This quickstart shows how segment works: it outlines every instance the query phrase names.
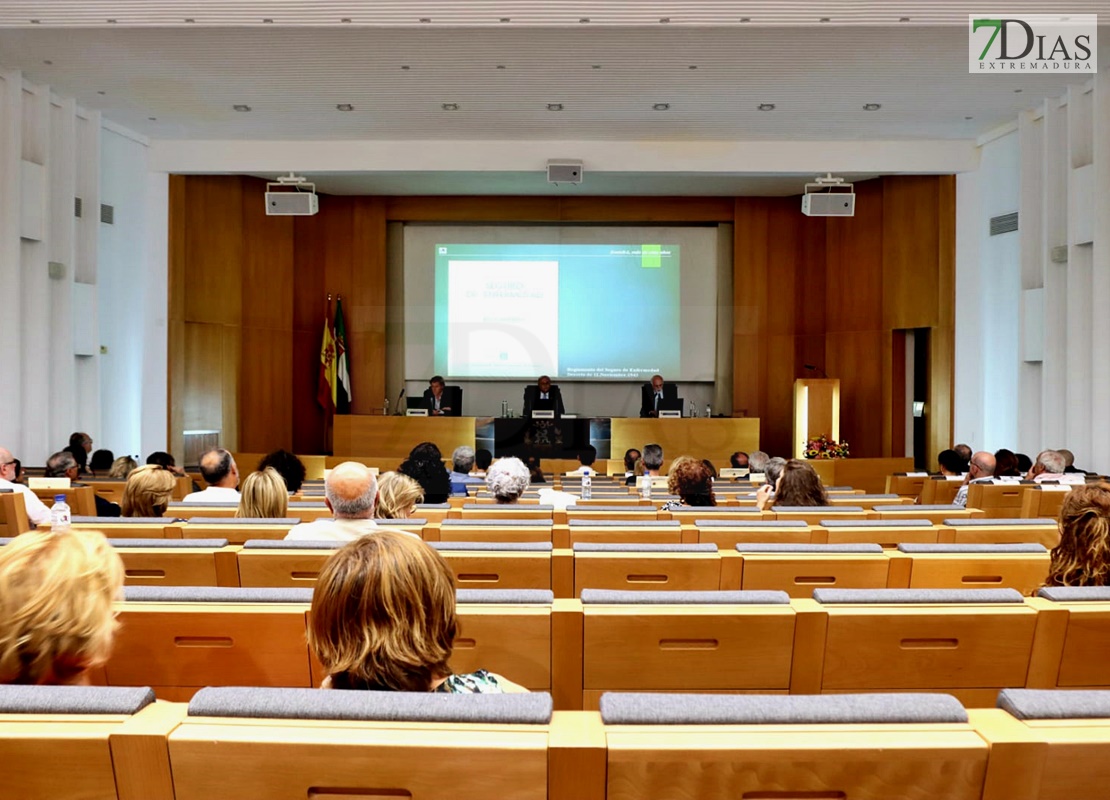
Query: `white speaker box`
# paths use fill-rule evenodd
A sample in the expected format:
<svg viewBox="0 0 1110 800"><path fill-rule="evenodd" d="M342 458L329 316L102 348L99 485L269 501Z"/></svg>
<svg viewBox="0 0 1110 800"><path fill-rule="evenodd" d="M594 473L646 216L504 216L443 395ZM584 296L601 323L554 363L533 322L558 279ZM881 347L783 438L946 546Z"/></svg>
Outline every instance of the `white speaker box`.
<svg viewBox="0 0 1110 800"><path fill-rule="evenodd" d="M809 216L854 216L855 193L837 192L839 193L807 193L802 196L802 213Z"/></svg>
<svg viewBox="0 0 1110 800"><path fill-rule="evenodd" d="M547 167L547 178L548 182L552 183L581 184L583 179L583 171L581 162L573 161L557 161L553 160L548 162Z"/></svg>
<svg viewBox="0 0 1110 800"><path fill-rule="evenodd" d="M314 192L265 192L266 215L314 215L318 213L318 198Z"/></svg>

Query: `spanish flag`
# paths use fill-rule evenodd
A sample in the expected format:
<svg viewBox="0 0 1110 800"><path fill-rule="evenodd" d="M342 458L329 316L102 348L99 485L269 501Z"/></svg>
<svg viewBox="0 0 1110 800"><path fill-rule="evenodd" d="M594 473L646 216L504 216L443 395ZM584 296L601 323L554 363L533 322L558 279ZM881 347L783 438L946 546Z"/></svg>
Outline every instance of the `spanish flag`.
<svg viewBox="0 0 1110 800"><path fill-rule="evenodd" d="M317 400L326 413L334 413L336 398L336 368L335 345L330 318L331 308L331 299L329 294L325 315L322 342L320 354L320 367Z"/></svg>

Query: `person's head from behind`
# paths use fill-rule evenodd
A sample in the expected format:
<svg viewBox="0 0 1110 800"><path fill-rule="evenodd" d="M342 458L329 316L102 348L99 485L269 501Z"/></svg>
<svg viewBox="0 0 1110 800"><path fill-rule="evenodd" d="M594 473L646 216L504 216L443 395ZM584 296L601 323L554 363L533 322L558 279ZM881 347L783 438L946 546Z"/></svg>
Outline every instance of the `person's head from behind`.
<svg viewBox="0 0 1110 800"><path fill-rule="evenodd" d="M69 478L74 481L78 476L79 466L75 458L71 452L67 450L63 450L53 454L48 458L44 474L48 478Z"/></svg>
<svg viewBox="0 0 1110 800"><path fill-rule="evenodd" d="M1065 459L1063 455L1057 451L1051 450L1046 450L1039 453L1035 462L1027 474L1031 479L1043 474L1051 474L1056 475L1063 474L1066 467Z"/></svg>
<svg viewBox="0 0 1110 800"><path fill-rule="evenodd" d="M487 471L486 482L489 490L498 503L516 503L530 483L531 475L528 468L518 457L500 458Z"/></svg>
<svg viewBox="0 0 1110 800"><path fill-rule="evenodd" d="M112 450L102 449L98 449L92 453L88 465L89 469L93 472L99 474L106 473L110 470L115 458Z"/></svg>
<svg viewBox="0 0 1110 800"><path fill-rule="evenodd" d="M972 448L967 444L961 443L953 446L953 449L966 461L970 462L972 458L973 454Z"/></svg>
<svg viewBox="0 0 1110 800"><path fill-rule="evenodd" d="M285 482L281 476L275 469L268 467L262 470L249 474L242 483L239 505L235 516L242 518L281 518L287 516L288 506L288 493Z"/></svg>
<svg viewBox="0 0 1110 800"><path fill-rule="evenodd" d="M268 467L275 469L283 479L288 493L295 493L301 489L306 476L306 468L304 464L296 455L283 449L266 454L260 461L257 468L260 472Z"/></svg>
<svg viewBox="0 0 1110 800"><path fill-rule="evenodd" d="M474 466L475 454L473 448L463 445L456 448L452 453L452 468L454 472L466 475L470 473Z"/></svg>
<svg viewBox="0 0 1110 800"><path fill-rule="evenodd" d="M426 441L418 444L411 449L409 456L409 460L426 460L438 462L442 467L442 454L436 443Z"/></svg>
<svg viewBox="0 0 1110 800"><path fill-rule="evenodd" d="M492 453L488 449L482 448L475 451L475 466L478 471L486 471L492 463Z"/></svg>
<svg viewBox="0 0 1110 800"><path fill-rule="evenodd" d="M381 519L404 519L412 517L416 510L416 506L424 501L424 492L419 483L410 477L399 472L389 471L378 476L378 496L374 517Z"/></svg>
<svg viewBox="0 0 1110 800"><path fill-rule="evenodd" d="M20 535L0 550L0 684L78 684L87 682L88 670L104 663L109 657L116 625L112 605L120 594L124 578L123 562L99 531L71 529L61 532L33 531Z"/></svg>
<svg viewBox="0 0 1110 800"><path fill-rule="evenodd" d="M1060 542L1052 551L1049 573L1046 584L1050 586L1110 586L1110 484L1101 483L1076 486L1067 494L1062 504L1059 521Z"/></svg>
<svg viewBox="0 0 1110 800"><path fill-rule="evenodd" d="M148 464L133 470L128 477L121 500L121 516L126 517L161 517L169 504L177 481L175 476L168 469L156 464Z"/></svg>
<svg viewBox="0 0 1110 800"><path fill-rule="evenodd" d="M91 452L93 440L86 432L76 432L70 435L69 444L69 448L79 449L83 450L87 454Z"/></svg>
<svg viewBox="0 0 1110 800"><path fill-rule="evenodd" d="M333 554L322 568L314 590L308 633L309 646L329 677L332 688L428 692L450 673L449 660L457 630L454 576L440 553L412 536L392 531L383 531L358 538Z"/></svg>
<svg viewBox="0 0 1110 800"><path fill-rule="evenodd" d="M758 450L751 453L748 460L750 472L758 474L765 473L767 464L771 457L764 451Z"/></svg>
<svg viewBox="0 0 1110 800"><path fill-rule="evenodd" d="M996 451L994 455L996 464L994 475L1000 477L1012 477L1019 476L1018 463L1016 455L1013 451L1004 448Z"/></svg>
<svg viewBox="0 0 1110 800"><path fill-rule="evenodd" d="M995 457L992 453L985 451L980 451L973 454L969 462L968 473L969 479L988 478L992 477L995 473L996 462Z"/></svg>
<svg viewBox="0 0 1110 800"><path fill-rule="evenodd" d="M775 457L768 460L764 472L766 483L773 487L777 485L778 480L781 475L786 464L786 459L779 457Z"/></svg>
<svg viewBox="0 0 1110 800"><path fill-rule="evenodd" d="M592 445L585 445L578 453L578 462L584 467L592 467L596 460L596 448Z"/></svg>
<svg viewBox="0 0 1110 800"><path fill-rule="evenodd" d="M669 470L667 484L668 492L679 496L683 504L691 506L715 506L716 502L713 490L712 475L704 462L690 456L680 456L673 461Z"/></svg>
<svg viewBox="0 0 1110 800"><path fill-rule="evenodd" d="M237 466L229 451L219 448L208 451L202 455L199 466L202 477L208 485L224 488L235 488L239 482L239 475Z"/></svg>
<svg viewBox="0 0 1110 800"><path fill-rule="evenodd" d="M626 450L623 458L624 466L626 472L633 472L637 463L641 458L641 453L639 449L631 448Z"/></svg>
<svg viewBox="0 0 1110 800"><path fill-rule="evenodd" d="M115 459L112 463L108 473L108 477L114 479L125 479L129 476L131 472L139 466L137 462L134 458L125 455Z"/></svg>
<svg viewBox="0 0 1110 800"><path fill-rule="evenodd" d="M368 519L374 516L377 488L377 481L369 467L358 462L343 462L330 471L325 481L325 503L333 512L336 519Z"/></svg>
<svg viewBox="0 0 1110 800"><path fill-rule="evenodd" d="M744 469L749 467L749 456L746 452L738 451L730 455L730 464L732 468L739 469Z"/></svg>
<svg viewBox="0 0 1110 800"><path fill-rule="evenodd" d="M171 469L177 466L173 455L164 451L154 451L146 458L146 464L153 464L161 466L167 469Z"/></svg>
<svg viewBox="0 0 1110 800"><path fill-rule="evenodd" d="M1075 455L1070 449L1061 448L1056 451L1064 457L1065 461L1065 469L1074 467Z"/></svg>
<svg viewBox="0 0 1110 800"><path fill-rule="evenodd" d="M645 472L649 472L656 475L662 466L664 458L662 447L658 444L653 444L644 445L642 452L642 460Z"/></svg>
<svg viewBox="0 0 1110 800"><path fill-rule="evenodd" d="M938 463L941 473L945 475L959 475L965 473L968 467L968 463L955 450L950 449L939 452L938 456Z"/></svg>
<svg viewBox="0 0 1110 800"><path fill-rule="evenodd" d="M1019 451L1016 455L1019 472L1024 475L1028 473L1032 468L1034 464L1033 460L1026 454Z"/></svg>
<svg viewBox="0 0 1110 800"><path fill-rule="evenodd" d="M803 460L790 459L783 465L782 474L778 480L775 495L775 506L829 506L827 494L814 468Z"/></svg>

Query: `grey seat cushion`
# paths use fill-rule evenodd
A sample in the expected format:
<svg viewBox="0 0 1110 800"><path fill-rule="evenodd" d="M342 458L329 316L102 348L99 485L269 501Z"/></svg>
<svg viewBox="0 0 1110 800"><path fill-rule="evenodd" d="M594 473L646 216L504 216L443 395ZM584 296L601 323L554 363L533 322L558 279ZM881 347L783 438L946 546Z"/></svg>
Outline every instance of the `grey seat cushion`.
<svg viewBox="0 0 1110 800"><path fill-rule="evenodd" d="M100 524L123 525L168 525L174 522L173 516L161 517L107 517L85 516L71 516L71 524Z"/></svg>
<svg viewBox="0 0 1110 800"><path fill-rule="evenodd" d="M302 688L243 687L207 687L196 693L188 706L188 716L297 719L516 724L546 724L551 721L553 706L551 695L545 692L521 694L479 694L461 695L429 693L327 690Z"/></svg>
<svg viewBox="0 0 1110 800"><path fill-rule="evenodd" d="M131 539L123 538L111 538L107 540L112 547L124 549L129 548L155 548L178 549L203 548L221 548L229 545L229 541L225 539L164 539L142 538Z"/></svg>
<svg viewBox="0 0 1110 800"><path fill-rule="evenodd" d="M1057 525L1057 520L1044 518L1006 519L978 518L953 518L944 520L944 524L953 527L965 527L988 526L1007 527L1033 525Z"/></svg>
<svg viewBox="0 0 1110 800"><path fill-rule="evenodd" d="M681 529L681 522L677 520L656 520L653 516L642 520L586 520L580 519L568 520L568 526L572 528L579 527L630 527L654 529Z"/></svg>
<svg viewBox="0 0 1110 800"><path fill-rule="evenodd" d="M866 510L860 506L829 506L773 506L771 510L777 513L807 512L838 513L861 513Z"/></svg>
<svg viewBox="0 0 1110 800"><path fill-rule="evenodd" d="M300 518L296 517L270 518L247 518L225 517L193 517L187 520L188 524L195 525L295 525L301 522Z"/></svg>
<svg viewBox="0 0 1110 800"><path fill-rule="evenodd" d="M1110 601L1110 587L1100 586L1084 586L1062 587L1042 587L1038 592L1038 596L1057 602L1099 602Z"/></svg>
<svg viewBox="0 0 1110 800"><path fill-rule="evenodd" d="M998 696L997 705L1018 719L1110 718L1110 690L1053 690L1003 689Z"/></svg>
<svg viewBox="0 0 1110 800"><path fill-rule="evenodd" d="M249 539L243 545L244 549L282 549L313 550L337 550L348 542L333 540L291 540Z"/></svg>
<svg viewBox="0 0 1110 800"><path fill-rule="evenodd" d="M468 503L463 505L463 510L476 511L490 511L495 513L500 510L515 511L521 510L534 511L553 511L555 506L548 504L507 504L485 503Z"/></svg>
<svg viewBox="0 0 1110 800"><path fill-rule="evenodd" d="M834 519L821 519L820 524L825 527L834 528L879 528L902 527L932 527L933 523L929 519L909 518L899 518L897 519L840 520Z"/></svg>
<svg viewBox="0 0 1110 800"><path fill-rule="evenodd" d="M1024 598L1017 590L1011 589L814 589L813 599L822 604L887 604L976 603L990 604L1003 603L1024 603Z"/></svg>
<svg viewBox="0 0 1110 800"><path fill-rule="evenodd" d="M711 543L664 544L656 543L598 543L587 542L583 543L573 543L574 552L653 552L676 553L718 553L717 545Z"/></svg>
<svg viewBox="0 0 1110 800"><path fill-rule="evenodd" d="M231 587L204 587L188 586L180 587L146 586L124 586L124 600L132 602L199 602L222 603L311 603L313 590L309 588L253 588Z"/></svg>
<svg viewBox="0 0 1110 800"><path fill-rule="evenodd" d="M573 504L566 507L566 512L602 512L641 513L654 519L656 512L654 506L618 505L577 505Z"/></svg>
<svg viewBox="0 0 1110 800"><path fill-rule="evenodd" d="M678 512L689 513L703 513L711 516L715 514L754 514L758 515L762 513L758 508L752 507L722 506L702 506L692 507L673 508L672 513Z"/></svg>
<svg viewBox="0 0 1110 800"><path fill-rule="evenodd" d="M435 541L426 543L435 549L442 551L494 551L549 552L553 551L553 543L549 542L456 542L452 541L446 542Z"/></svg>
<svg viewBox="0 0 1110 800"><path fill-rule="evenodd" d="M554 593L550 590L526 589L506 589L502 590L490 589L456 589L456 599L457 603L482 604L508 604L551 605L554 601Z"/></svg>
<svg viewBox="0 0 1110 800"><path fill-rule="evenodd" d="M898 549L903 552L913 554L948 553L987 554L1025 553L1036 553L1043 554L1049 552L1043 545L1032 543L1002 544L966 544L944 543L940 544L932 543L904 543L898 545Z"/></svg>
<svg viewBox="0 0 1110 800"><path fill-rule="evenodd" d="M55 714L133 714L155 701L154 691L147 687L59 686L0 685L0 713Z"/></svg>
<svg viewBox="0 0 1110 800"><path fill-rule="evenodd" d="M740 543L735 546L736 551L744 553L882 553L883 549L880 544L871 543L849 544L801 544L779 543Z"/></svg>
<svg viewBox="0 0 1110 800"><path fill-rule="evenodd" d="M597 589L586 588L581 591L581 601L585 604L699 604L722 605L755 604L789 604L789 597L786 592L766 590L752 591L632 591Z"/></svg>
<svg viewBox="0 0 1110 800"><path fill-rule="evenodd" d="M476 527L500 527L523 528L549 528L553 525L551 519L446 519L441 522L441 528Z"/></svg>
<svg viewBox="0 0 1110 800"><path fill-rule="evenodd" d="M747 724L807 724L968 722L967 713L957 699L949 695L921 693L789 696L761 695L716 695L637 693L604 693L599 702L603 722L610 725Z"/></svg>
<svg viewBox="0 0 1110 800"><path fill-rule="evenodd" d="M759 527L796 529L808 527L804 520L793 519L789 520L736 519L720 520L695 518L695 526L701 528L711 528L715 527L730 528L734 527L743 528L750 528Z"/></svg>

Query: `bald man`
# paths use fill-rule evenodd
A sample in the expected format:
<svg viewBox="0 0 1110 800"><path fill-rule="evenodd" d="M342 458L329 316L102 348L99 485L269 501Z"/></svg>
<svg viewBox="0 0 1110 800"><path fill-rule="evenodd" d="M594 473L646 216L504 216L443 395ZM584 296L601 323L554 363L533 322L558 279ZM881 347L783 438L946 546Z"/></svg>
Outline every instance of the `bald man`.
<svg viewBox="0 0 1110 800"><path fill-rule="evenodd" d="M14 483L16 469L15 460L12 455L7 449L0 447L0 489L10 490L23 495L29 521L34 525L49 524L50 520L50 511L29 488L21 484Z"/></svg>
<svg viewBox="0 0 1110 800"><path fill-rule="evenodd" d="M237 489L239 482L239 474L237 466L229 451L222 449L213 449L202 454L199 466L201 474L208 486L202 491L190 493L183 498L183 503L239 503L240 495Z"/></svg>
<svg viewBox="0 0 1110 800"><path fill-rule="evenodd" d="M992 453L984 451L978 451L972 456L966 476L953 502L953 506L966 507L967 502L968 486L971 483L988 483L992 481L996 466L996 460Z"/></svg>
<svg viewBox="0 0 1110 800"><path fill-rule="evenodd" d="M322 519L293 526L285 540L311 540L350 541L381 530L374 518L377 496L377 481L370 469L359 462L343 462L330 471L325 481L325 503L334 515L334 519Z"/></svg>

